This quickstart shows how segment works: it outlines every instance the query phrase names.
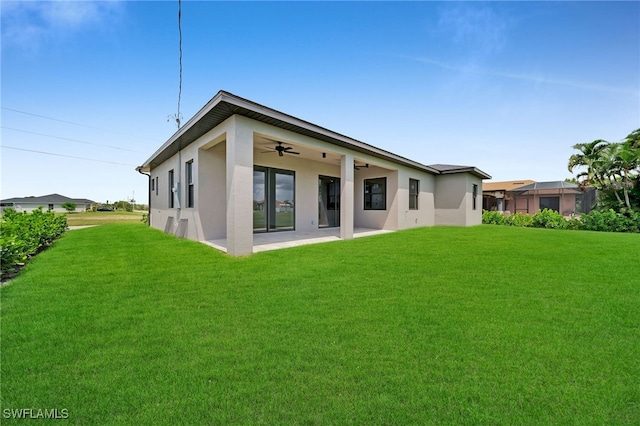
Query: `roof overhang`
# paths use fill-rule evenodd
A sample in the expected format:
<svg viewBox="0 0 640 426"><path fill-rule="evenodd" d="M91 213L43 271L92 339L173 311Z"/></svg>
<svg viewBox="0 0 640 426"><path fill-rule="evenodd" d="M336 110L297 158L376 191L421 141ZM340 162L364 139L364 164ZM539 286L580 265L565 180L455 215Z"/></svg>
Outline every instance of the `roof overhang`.
<svg viewBox="0 0 640 426"><path fill-rule="evenodd" d="M136 169L142 172L149 172L153 169L220 124L233 115L239 115L245 117L354 151L397 163L436 175L443 174L440 170L414 161L332 131L314 124L237 96L225 91L219 91L212 99L173 135L142 165ZM482 178L491 177L473 166L456 172L470 172Z"/></svg>
<svg viewBox="0 0 640 426"><path fill-rule="evenodd" d="M429 166L439 171L438 172L442 175L464 173L469 173L478 177L482 179L491 179L491 176L479 169L475 167L471 166L447 165L439 164L436 164Z"/></svg>

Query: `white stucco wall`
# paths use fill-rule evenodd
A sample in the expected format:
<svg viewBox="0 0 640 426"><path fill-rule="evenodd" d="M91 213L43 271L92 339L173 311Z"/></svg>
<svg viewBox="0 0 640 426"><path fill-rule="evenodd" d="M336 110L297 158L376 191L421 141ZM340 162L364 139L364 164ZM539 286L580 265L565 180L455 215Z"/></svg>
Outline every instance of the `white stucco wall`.
<svg viewBox="0 0 640 426"><path fill-rule="evenodd" d="M361 153L240 116L233 116L151 171L151 179L157 179L157 189L151 192L151 225L163 230L169 216L175 218L171 232L175 232L180 219L187 219L188 224L185 237L200 241L226 238L236 254L248 253L253 243L253 166L260 166L293 171L295 175L295 228L299 231L312 231L318 229L318 176L345 178L345 170L353 169L353 161L371 166L353 171L353 196L349 204L343 199L341 205L342 212L353 211L353 227L394 230L435 225L473 225L481 223L482 201L482 181L469 174L436 175ZM385 177L387 182L386 210L364 210L364 179ZM281 157L274 153L265 153L265 147L254 142L263 137L306 149L307 155L285 155ZM194 208L186 207L187 190L184 163L193 160L195 199ZM168 171L174 169L174 180L180 187L180 199L173 209L169 209L169 192ZM419 201L417 210L409 210L409 179L419 180ZM477 210L471 208L472 183L478 184ZM322 153L330 154L323 160ZM314 160L309 152L319 159ZM228 167L235 163L233 170Z"/></svg>
<svg viewBox="0 0 640 426"><path fill-rule="evenodd" d="M435 176L431 174L413 169L403 168L398 171L398 229L403 229L426 226L433 226L435 222L434 193L435 181ZM418 210L409 210L409 179L419 180Z"/></svg>
<svg viewBox="0 0 640 426"><path fill-rule="evenodd" d="M482 224L482 179L468 173L453 174L439 175L435 177L435 192L434 196L435 206L435 225L441 225L469 226ZM472 193L474 184L477 186L476 210L473 209L473 200Z"/></svg>
<svg viewBox="0 0 640 426"><path fill-rule="evenodd" d="M226 141L222 140L207 149L199 149L198 156L198 170L196 184L196 195L195 206L199 213L204 240L226 239L226 227L227 223L226 212Z"/></svg>

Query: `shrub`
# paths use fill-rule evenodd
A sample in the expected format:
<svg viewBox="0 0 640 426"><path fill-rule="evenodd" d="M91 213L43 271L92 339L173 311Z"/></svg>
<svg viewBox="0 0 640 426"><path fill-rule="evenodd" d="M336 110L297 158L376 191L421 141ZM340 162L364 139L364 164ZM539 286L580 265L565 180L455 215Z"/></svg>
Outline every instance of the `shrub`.
<svg viewBox="0 0 640 426"><path fill-rule="evenodd" d="M506 218L505 224L513 226L522 227L533 227L533 217L527 214L519 213L521 212L517 212L511 215Z"/></svg>
<svg viewBox="0 0 640 426"><path fill-rule="evenodd" d="M555 229L566 229L567 221L562 215L555 211L550 209L544 209L537 212L532 218L532 222L534 227L540 228Z"/></svg>
<svg viewBox="0 0 640 426"><path fill-rule="evenodd" d="M640 213L634 212L628 212L624 214L618 213L611 209L603 211L593 211L588 214L583 214L581 217L583 224L583 228L581 229L587 230L609 232L631 232L635 233L640 232Z"/></svg>
<svg viewBox="0 0 640 426"><path fill-rule="evenodd" d="M578 217L571 217L566 223L565 229L572 230L580 230L584 229L584 225L582 220Z"/></svg>
<svg viewBox="0 0 640 426"><path fill-rule="evenodd" d="M40 209L35 210L30 214L25 212L19 213L12 209L6 209L2 216L0 238L0 274L15 271L16 267L21 265L44 248L48 246L67 229L67 221L65 215L57 215L52 211L44 212Z"/></svg>
<svg viewBox="0 0 640 426"><path fill-rule="evenodd" d="M72 212L76 210L77 204L72 202L66 202L60 205L69 212Z"/></svg>
<svg viewBox="0 0 640 426"><path fill-rule="evenodd" d="M640 233L640 212L634 211L628 211L623 213L619 213L611 209L600 211L595 210L587 214L583 214L579 217L573 217L567 220L557 212L549 209L543 209L532 216L518 212L512 215L504 217L501 212L493 211L483 211L482 220L484 224L493 224L514 226L521 227L532 227L554 229L585 230L609 232L617 232Z"/></svg>
<svg viewBox="0 0 640 426"><path fill-rule="evenodd" d="M482 223L487 224L504 225L506 220L502 212L496 211L492 211L484 210L482 216Z"/></svg>

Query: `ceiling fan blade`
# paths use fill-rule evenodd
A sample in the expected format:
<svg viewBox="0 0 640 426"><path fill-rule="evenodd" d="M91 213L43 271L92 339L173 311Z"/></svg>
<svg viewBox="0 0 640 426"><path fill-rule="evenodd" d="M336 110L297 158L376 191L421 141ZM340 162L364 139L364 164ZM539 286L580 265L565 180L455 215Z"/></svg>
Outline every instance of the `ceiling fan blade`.
<svg viewBox="0 0 640 426"><path fill-rule="evenodd" d="M268 151L263 151L260 153L273 153L278 152L274 150L270 150Z"/></svg>
<svg viewBox="0 0 640 426"><path fill-rule="evenodd" d="M286 152L286 153L291 154L300 155L300 154L299 152L287 151Z"/></svg>

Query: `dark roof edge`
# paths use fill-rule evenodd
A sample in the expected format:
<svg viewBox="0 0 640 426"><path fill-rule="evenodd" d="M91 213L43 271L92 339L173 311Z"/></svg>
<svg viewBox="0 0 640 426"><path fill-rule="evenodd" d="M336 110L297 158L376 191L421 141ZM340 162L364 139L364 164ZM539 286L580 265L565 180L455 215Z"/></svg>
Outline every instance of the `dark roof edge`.
<svg viewBox="0 0 640 426"><path fill-rule="evenodd" d="M437 170L438 170L439 174L445 175L447 174L470 173L482 179L492 179L491 175L490 175L476 167L472 166L462 166L444 165L437 164L429 166Z"/></svg>
<svg viewBox="0 0 640 426"><path fill-rule="evenodd" d="M137 171L150 171L152 162L166 151L170 149L176 153L193 142L204 133L191 140L181 140L199 121L220 104L224 103L229 117L235 114L243 115L243 109L262 116L268 117L281 123L293 126L316 135L321 139L336 145L371 155L383 159L391 161L436 175L440 174L470 172L484 179L491 179L489 175L474 167L452 172L439 170L431 166L425 165L407 158L357 140L312 123L244 98L237 96L221 89L216 95L177 131L150 157L140 166L136 167Z"/></svg>
<svg viewBox="0 0 640 426"><path fill-rule="evenodd" d="M217 104L218 104L223 93L228 93L221 90L190 119L181 127L162 145L140 166L136 167L137 172L143 170L150 165L151 161L169 147L181 136Z"/></svg>
<svg viewBox="0 0 640 426"><path fill-rule="evenodd" d="M6 199L0 200L0 202L5 203L28 203L32 204L47 203L51 202L55 204L57 203L72 202L79 204L96 204L96 202L88 199L72 198L68 197L58 194L49 194L44 196L30 197L14 197Z"/></svg>

